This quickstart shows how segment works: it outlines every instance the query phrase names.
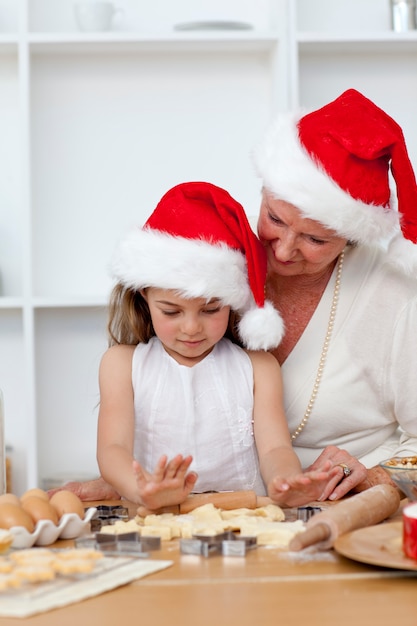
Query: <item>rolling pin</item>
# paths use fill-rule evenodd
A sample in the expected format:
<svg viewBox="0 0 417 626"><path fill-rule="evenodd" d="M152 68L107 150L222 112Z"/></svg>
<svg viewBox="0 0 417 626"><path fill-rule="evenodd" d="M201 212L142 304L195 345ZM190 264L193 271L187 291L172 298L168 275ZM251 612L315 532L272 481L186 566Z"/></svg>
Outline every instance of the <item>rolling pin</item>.
<svg viewBox="0 0 417 626"><path fill-rule="evenodd" d="M253 509L273 502L267 497L259 496L253 491L236 491L232 492L222 492L193 494L189 495L184 502L178 505L164 507L157 510L149 510L144 507L138 507L137 514L143 517L149 514L171 513L176 514L185 514L190 512L196 508L208 504L212 504L217 507L226 510L230 510L240 508L246 508Z"/></svg>
<svg viewBox="0 0 417 626"><path fill-rule="evenodd" d="M400 504L400 497L397 489L388 484L380 484L338 503L326 510L311 517L307 523L305 531L296 535L289 544L289 551L299 551L309 546L314 545L323 550L330 548L338 536L356 529L377 524L396 512Z"/></svg>

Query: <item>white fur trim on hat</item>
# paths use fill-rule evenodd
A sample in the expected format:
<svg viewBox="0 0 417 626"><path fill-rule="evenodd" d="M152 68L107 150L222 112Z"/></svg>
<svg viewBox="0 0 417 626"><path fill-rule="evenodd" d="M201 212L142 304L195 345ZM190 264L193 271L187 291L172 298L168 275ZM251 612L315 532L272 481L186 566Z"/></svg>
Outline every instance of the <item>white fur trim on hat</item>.
<svg viewBox="0 0 417 626"><path fill-rule="evenodd" d="M210 243L204 240L186 238L172 235L146 227L131 231L116 249L111 266L112 275L119 282L131 289L138 290L150 286L177 291L187 298L220 298L223 304L242 315L238 328L240 337L246 348L253 350L268 350L278 346L284 333L282 318L269 301L261 308L257 307L248 283L246 260L244 255L222 243Z"/></svg>
<svg viewBox="0 0 417 626"><path fill-rule="evenodd" d="M114 255L111 268L114 278L126 286L136 290L151 286L160 288L177 290L186 298L203 297L208 299L220 298L225 305L230 305L234 311L243 312L248 308L253 298L249 287L245 256L224 244L212 243L203 240L183 238L148 228L138 229L130 232L117 249Z"/></svg>
<svg viewBox="0 0 417 626"><path fill-rule="evenodd" d="M253 156L256 169L263 180L264 187L278 198L295 205L307 218L312 219L350 240L362 243L377 242L385 239L399 227L399 215L395 210L367 204L354 198L344 191L328 176L323 167L310 156L300 143L297 126L302 114L285 114L279 116L254 151Z"/></svg>

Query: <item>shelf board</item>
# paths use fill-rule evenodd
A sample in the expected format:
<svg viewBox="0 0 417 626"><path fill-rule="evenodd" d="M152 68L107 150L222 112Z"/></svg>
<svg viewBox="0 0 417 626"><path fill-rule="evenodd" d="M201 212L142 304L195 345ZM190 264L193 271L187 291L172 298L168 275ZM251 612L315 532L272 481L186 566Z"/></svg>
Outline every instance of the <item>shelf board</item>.
<svg viewBox="0 0 417 626"><path fill-rule="evenodd" d="M85 53L92 52L159 51L176 51L198 49L204 49L224 51L248 50L263 51L269 50L278 43L277 33L270 31L217 31L169 32L156 34L125 32L75 33L32 33L28 35L28 42L33 53L64 52L80 52Z"/></svg>
<svg viewBox="0 0 417 626"><path fill-rule="evenodd" d="M0 55L14 53L12 54L17 54L19 46L19 39L17 34L0 33Z"/></svg>
<svg viewBox="0 0 417 626"><path fill-rule="evenodd" d="M299 48L302 53L309 52L328 52L331 50L358 54L364 52L385 53L404 53L417 52L417 31L410 31L402 33L397 33L393 31L379 32L332 34L320 32L299 32L297 35L297 41Z"/></svg>
<svg viewBox="0 0 417 626"><path fill-rule="evenodd" d="M104 296L93 296L89 297L83 296L76 296L36 297L29 299L18 297L0 296L0 310L21 310L27 307L35 309L62 308L103 308L107 307L108 301L108 297Z"/></svg>
<svg viewBox="0 0 417 626"><path fill-rule="evenodd" d="M22 309L23 307L23 299L19 297L0 296L0 309L6 310L11 309Z"/></svg>
<svg viewBox="0 0 417 626"><path fill-rule="evenodd" d="M38 309L63 308L102 308L107 306L108 301L108 297L104 296L67 296L69 297L61 296L55 297L36 297L31 300L30 304L33 308Z"/></svg>

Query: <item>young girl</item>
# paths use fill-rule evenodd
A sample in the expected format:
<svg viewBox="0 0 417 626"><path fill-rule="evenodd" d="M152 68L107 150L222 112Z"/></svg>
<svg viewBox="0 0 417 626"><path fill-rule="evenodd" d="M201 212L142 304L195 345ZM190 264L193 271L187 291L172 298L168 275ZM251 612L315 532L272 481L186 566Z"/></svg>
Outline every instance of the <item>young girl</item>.
<svg viewBox="0 0 417 626"><path fill-rule="evenodd" d="M117 249L113 264L113 273L117 281L111 296L109 314L110 347L102 359L99 375L100 401L97 456L102 478L124 497L151 510L182 502L190 492L253 490L260 495L268 494L278 505L297 506L318 498L335 472L328 464L319 471L304 473L292 448L282 403L281 375L277 360L264 350L277 346L283 333L282 322L272 305L264 300L266 261L263 249L250 227L242 207L224 190L208 183L193 182L178 185L166 193L143 228L132 231Z"/></svg>

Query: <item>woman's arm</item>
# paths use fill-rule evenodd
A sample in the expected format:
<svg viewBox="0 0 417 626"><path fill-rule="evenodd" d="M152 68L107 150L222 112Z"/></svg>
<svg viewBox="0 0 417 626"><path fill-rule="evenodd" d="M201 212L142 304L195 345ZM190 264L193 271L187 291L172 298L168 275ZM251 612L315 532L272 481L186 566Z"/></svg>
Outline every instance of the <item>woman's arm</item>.
<svg viewBox="0 0 417 626"><path fill-rule="evenodd" d="M64 490L70 491L79 497L83 501L120 500L120 494L114 490L112 486L106 483L102 477L98 477L98 478L86 481L70 481L58 487L51 489L47 492L50 498L56 492Z"/></svg>

